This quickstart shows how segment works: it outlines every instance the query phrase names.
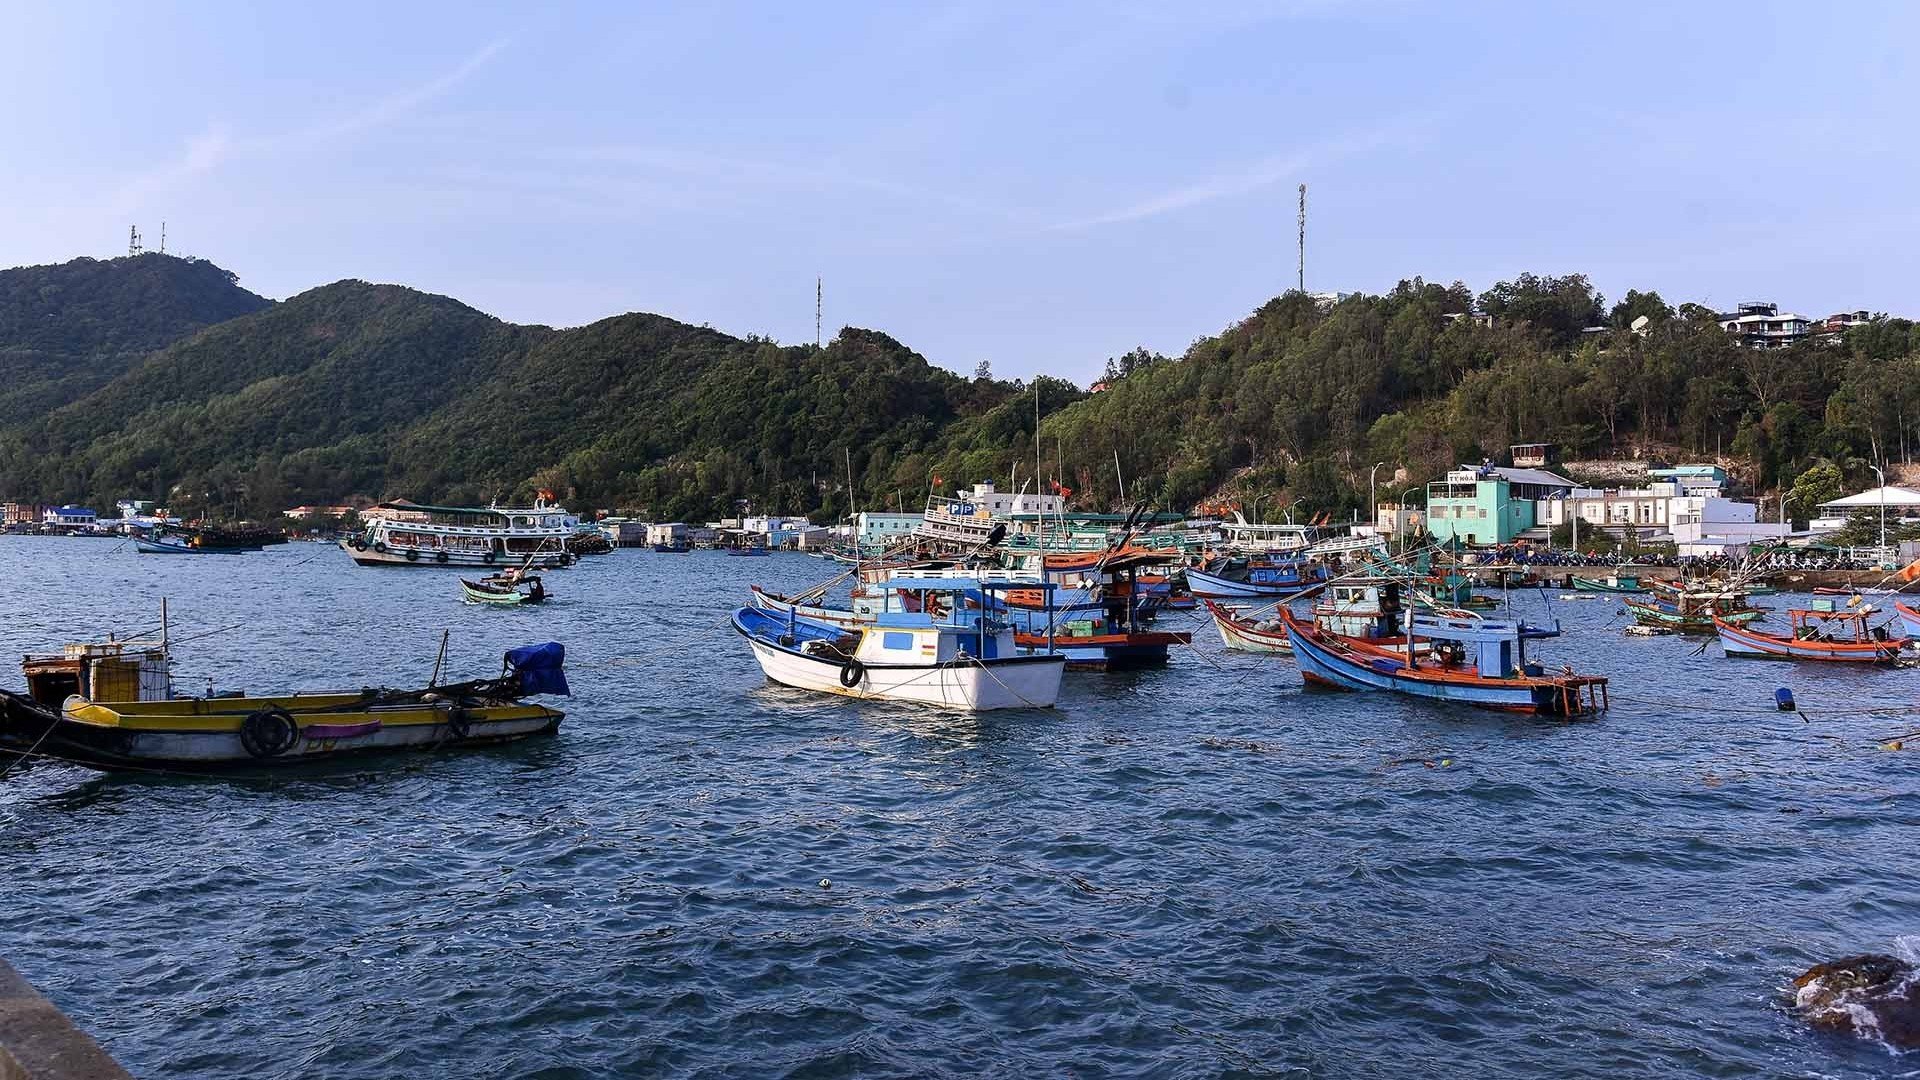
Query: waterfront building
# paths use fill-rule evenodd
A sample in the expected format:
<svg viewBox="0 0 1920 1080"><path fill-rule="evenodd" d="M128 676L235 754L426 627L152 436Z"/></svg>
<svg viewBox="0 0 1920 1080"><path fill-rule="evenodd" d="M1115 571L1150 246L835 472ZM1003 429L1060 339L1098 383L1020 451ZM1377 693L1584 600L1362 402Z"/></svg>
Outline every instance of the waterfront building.
<svg viewBox="0 0 1920 1080"><path fill-rule="evenodd" d="M1719 465L1697 464L1685 464L1677 466L1649 468L1646 473L1650 480L1670 482L1679 485L1685 494L1718 494L1726 488L1729 478L1727 472Z"/></svg>
<svg viewBox="0 0 1920 1080"><path fill-rule="evenodd" d="M40 524L45 509L37 504L10 502L0 505L0 526L28 526Z"/></svg>
<svg viewBox="0 0 1920 1080"><path fill-rule="evenodd" d="M644 540L649 545L675 545L688 542L690 529L687 524L680 522L671 522L667 523L656 523L645 526Z"/></svg>
<svg viewBox="0 0 1920 1080"><path fill-rule="evenodd" d="M855 516L855 533L856 541L862 551L876 552L887 549L911 537L924 518L922 514L883 512L861 512Z"/></svg>
<svg viewBox="0 0 1920 1080"><path fill-rule="evenodd" d="M1427 530L1438 540L1483 546L1508 544L1536 526L1536 504L1563 497L1576 488L1572 481L1546 470L1485 465L1462 467L1427 485Z"/></svg>
<svg viewBox="0 0 1920 1080"><path fill-rule="evenodd" d="M1889 485L1868 490L1821 504L1819 516L1810 522L1812 531L1831 531L1843 527L1852 516L1858 514L1878 515L1883 511L1889 525L1920 523L1920 493L1904 487Z"/></svg>
<svg viewBox="0 0 1920 1080"><path fill-rule="evenodd" d="M65 505L58 507L50 507L44 510L42 520L43 524L74 528L84 528L93 526L98 521L98 515L92 509L75 505Z"/></svg>

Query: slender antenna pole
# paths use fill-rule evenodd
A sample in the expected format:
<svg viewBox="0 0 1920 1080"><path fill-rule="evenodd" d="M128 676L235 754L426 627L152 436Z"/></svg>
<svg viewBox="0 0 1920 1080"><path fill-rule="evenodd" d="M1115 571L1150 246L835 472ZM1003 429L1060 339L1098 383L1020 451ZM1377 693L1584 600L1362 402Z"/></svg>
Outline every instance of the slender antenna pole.
<svg viewBox="0 0 1920 1080"><path fill-rule="evenodd" d="M1298 290L1304 294L1304 247L1306 223L1306 207L1307 185L1303 183L1299 185L1298 234Z"/></svg>

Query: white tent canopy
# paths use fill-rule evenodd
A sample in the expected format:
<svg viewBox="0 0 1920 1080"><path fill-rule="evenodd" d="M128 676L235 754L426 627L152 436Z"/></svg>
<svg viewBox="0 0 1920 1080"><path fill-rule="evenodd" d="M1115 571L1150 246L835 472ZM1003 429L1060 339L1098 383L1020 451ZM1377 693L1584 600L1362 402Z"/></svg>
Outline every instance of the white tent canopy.
<svg viewBox="0 0 1920 1080"><path fill-rule="evenodd" d="M1822 509L1832 509L1844 512L1857 509L1874 509L1883 505L1889 508L1920 508L1920 493L1906 488L1890 485L1885 487L1870 489L1857 494L1834 500L1821 504Z"/></svg>

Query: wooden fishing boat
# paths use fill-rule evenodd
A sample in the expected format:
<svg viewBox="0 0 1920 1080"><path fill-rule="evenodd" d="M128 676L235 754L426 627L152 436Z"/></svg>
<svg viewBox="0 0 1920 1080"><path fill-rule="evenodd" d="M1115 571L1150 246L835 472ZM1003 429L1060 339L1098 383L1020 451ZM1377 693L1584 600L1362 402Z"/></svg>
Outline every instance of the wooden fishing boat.
<svg viewBox="0 0 1920 1080"><path fill-rule="evenodd" d="M1572 587L1581 591L1601 593L1641 593L1647 591L1637 576L1626 576L1614 574L1601 577L1591 577L1579 575L1570 575Z"/></svg>
<svg viewBox="0 0 1920 1080"><path fill-rule="evenodd" d="M1258 619L1245 616L1239 611L1210 599L1202 601L1213 617L1214 624L1222 640L1223 646L1229 650L1254 653L1291 655L1294 649L1287 636L1284 623L1276 613Z"/></svg>
<svg viewBox="0 0 1920 1080"><path fill-rule="evenodd" d="M769 556L769 548L757 546L749 546L747 547L730 547L722 549L726 555L736 557L756 557Z"/></svg>
<svg viewBox="0 0 1920 1080"><path fill-rule="evenodd" d="M563 647L555 642L506 652L500 676L456 684L433 684L418 690L372 689L191 698L174 696L166 645L124 641L70 646L60 655L26 658L27 693L0 690L0 747L20 754L67 761L102 770L175 771L197 772L240 767L278 767L364 752L491 744L554 733L565 716L561 711L521 700L539 694L566 694Z"/></svg>
<svg viewBox="0 0 1920 1080"><path fill-rule="evenodd" d="M515 572L492 575L478 580L460 578L460 585L468 603L502 606L516 606L544 602L549 596L539 575Z"/></svg>
<svg viewBox="0 0 1920 1080"><path fill-rule="evenodd" d="M1281 598L1296 595L1326 581L1327 573L1323 566L1301 561L1257 562L1242 558L1216 559L1199 568L1189 568L1186 572L1189 589L1198 598L1228 599Z"/></svg>
<svg viewBox="0 0 1920 1080"><path fill-rule="evenodd" d="M1722 589L1688 589L1656 581L1648 586L1652 596L1645 600L1629 599L1624 602L1627 611L1642 625L1663 627L1685 633L1713 633L1718 620L1737 626L1743 626L1760 618L1765 611L1748 605L1745 591Z"/></svg>
<svg viewBox="0 0 1920 1080"><path fill-rule="evenodd" d="M1896 600L1893 604L1894 610L1903 627L1904 634L1910 638L1920 639L1920 608Z"/></svg>
<svg viewBox="0 0 1920 1080"><path fill-rule="evenodd" d="M230 547L202 547L171 538L135 538L136 552L145 554L222 555L238 555L249 549Z"/></svg>
<svg viewBox="0 0 1920 1080"><path fill-rule="evenodd" d="M1400 649L1323 631L1283 609L1282 616L1304 680L1310 685L1358 691L1383 691L1498 710L1566 717L1589 715L1607 708L1606 678L1571 673L1552 675L1525 657L1525 641L1558 634L1516 622L1441 615L1409 615L1407 625L1411 646Z"/></svg>
<svg viewBox="0 0 1920 1080"><path fill-rule="evenodd" d="M656 543L652 545L651 550L656 553L665 554L687 554L691 552L692 548L691 544L684 542L676 543Z"/></svg>
<svg viewBox="0 0 1920 1080"><path fill-rule="evenodd" d="M1791 627L1789 634L1773 634L1715 619L1715 627L1727 657L1736 657L1866 663L1891 663L1911 640L1907 637L1889 635L1887 625L1870 626L1870 620L1875 611L1870 606L1846 610L1790 608L1788 615Z"/></svg>
<svg viewBox="0 0 1920 1080"><path fill-rule="evenodd" d="M972 711L1052 707L1056 702L1066 658L1056 653L1024 654L1018 649L1011 624L963 604L964 593L992 593L997 583L957 579L941 581L918 578L878 586L884 606L870 624L848 627L805 619L790 610L785 617L750 605L734 611L733 622L770 681L793 687L851 697L915 703ZM929 614L924 603L912 611L903 594L947 593L936 614Z"/></svg>

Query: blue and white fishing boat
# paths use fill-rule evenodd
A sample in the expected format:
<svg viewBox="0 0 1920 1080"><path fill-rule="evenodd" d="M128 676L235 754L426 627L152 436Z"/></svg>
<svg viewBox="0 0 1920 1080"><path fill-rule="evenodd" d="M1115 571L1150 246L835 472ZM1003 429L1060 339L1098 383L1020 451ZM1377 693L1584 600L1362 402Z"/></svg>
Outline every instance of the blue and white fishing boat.
<svg viewBox="0 0 1920 1080"><path fill-rule="evenodd" d="M966 606L967 595L986 596L1004 585L965 579L910 579L876 586L883 605L870 623L847 627L803 618L790 609L785 616L750 605L734 611L733 626L747 641L768 680L784 685L850 697L919 703L969 711L1052 707L1057 699L1066 657L1055 653L1027 654L1017 648L1012 624Z"/></svg>
<svg viewBox="0 0 1920 1080"><path fill-rule="evenodd" d="M1920 608L1896 600L1892 605L1903 627L1904 632L1909 638L1920 639Z"/></svg>
<svg viewBox="0 0 1920 1080"><path fill-rule="evenodd" d="M1525 641L1559 634L1514 621L1496 621L1467 616L1410 614L1406 623L1410 645L1396 649L1377 642L1330 633L1302 620L1283 608L1281 614L1303 677L1308 684L1346 690L1384 691L1499 710L1571 717L1594 713L1607 708L1606 678L1571 673L1551 674L1525 656Z"/></svg>
<svg viewBox="0 0 1920 1080"><path fill-rule="evenodd" d="M1225 599L1283 598L1293 596L1320 585L1328 578L1325 566L1304 561L1258 562L1240 558L1217 559L1199 568L1190 568L1185 572L1189 588L1195 597Z"/></svg>
<svg viewBox="0 0 1920 1080"><path fill-rule="evenodd" d="M768 548L761 546L749 546L745 547L728 547L723 549L726 555L736 557L755 557L768 556L770 553Z"/></svg>

